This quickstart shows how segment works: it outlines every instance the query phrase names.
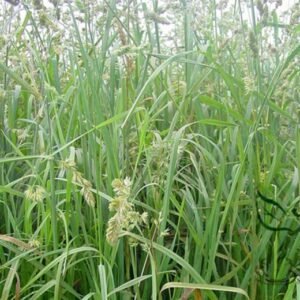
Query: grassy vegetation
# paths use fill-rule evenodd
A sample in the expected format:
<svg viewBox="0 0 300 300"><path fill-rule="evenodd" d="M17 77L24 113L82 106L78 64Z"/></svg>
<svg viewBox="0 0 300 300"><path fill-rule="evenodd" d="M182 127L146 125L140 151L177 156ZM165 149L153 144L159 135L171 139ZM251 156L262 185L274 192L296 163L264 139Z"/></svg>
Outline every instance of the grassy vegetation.
<svg viewBox="0 0 300 300"><path fill-rule="evenodd" d="M113 299L292 299L300 299L300 286L295 279L299 274L300 224L300 146L299 5L295 4L284 17L279 14L280 1L268 5L261 2L193 1L77 1L66 3L51 1L47 10L41 1L25 1L17 7L3 1L1 16L0 107L0 299Z"/></svg>

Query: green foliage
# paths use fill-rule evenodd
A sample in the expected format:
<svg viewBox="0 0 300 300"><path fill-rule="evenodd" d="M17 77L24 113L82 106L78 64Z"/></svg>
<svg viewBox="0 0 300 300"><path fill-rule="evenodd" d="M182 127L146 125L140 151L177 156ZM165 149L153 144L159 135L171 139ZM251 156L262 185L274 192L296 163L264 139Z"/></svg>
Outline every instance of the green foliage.
<svg viewBox="0 0 300 300"><path fill-rule="evenodd" d="M300 201L299 54L299 4L292 5L284 15L280 3L229 1L113 1L47 1L26 0L22 1L3 1L0 19L0 293L0 299L183 299L299 299L299 264L300 234L294 234L299 227Z"/></svg>

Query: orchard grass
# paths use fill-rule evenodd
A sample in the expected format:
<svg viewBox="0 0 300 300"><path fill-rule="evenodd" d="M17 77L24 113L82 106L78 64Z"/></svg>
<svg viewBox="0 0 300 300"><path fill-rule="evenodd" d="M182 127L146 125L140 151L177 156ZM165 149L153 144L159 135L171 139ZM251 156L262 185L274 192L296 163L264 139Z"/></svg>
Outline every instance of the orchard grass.
<svg viewBox="0 0 300 300"><path fill-rule="evenodd" d="M297 230L300 224L300 143L299 8L296 4L289 9L285 17L279 13L280 3L266 4L262 1L248 1L248 5L241 1L168 1L71 1L64 3L49 1L47 9L41 1L23 1L19 4L4 0L1 12L0 116L0 299L98 299L175 299L300 299L300 235Z"/></svg>

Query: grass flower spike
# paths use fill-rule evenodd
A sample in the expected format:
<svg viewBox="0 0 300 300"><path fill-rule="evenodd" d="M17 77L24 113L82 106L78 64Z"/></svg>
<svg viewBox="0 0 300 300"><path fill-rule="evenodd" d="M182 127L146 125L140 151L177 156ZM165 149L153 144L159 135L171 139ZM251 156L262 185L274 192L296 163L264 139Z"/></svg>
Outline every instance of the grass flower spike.
<svg viewBox="0 0 300 300"><path fill-rule="evenodd" d="M127 176L123 181L119 179L115 179L112 183L112 186L116 195L116 197L112 199L109 205L109 210L116 213L109 219L106 234L107 241L112 245L115 245L117 242L120 234L123 229L129 231L133 230L135 226L143 224L147 224L147 213L141 213L134 211L134 205L130 202L130 198L131 187L132 183Z"/></svg>
<svg viewBox="0 0 300 300"><path fill-rule="evenodd" d="M45 197L46 197L46 193L45 189L41 186L35 185L37 186L31 186L24 192L25 196L25 198L33 201L34 202L42 202Z"/></svg>

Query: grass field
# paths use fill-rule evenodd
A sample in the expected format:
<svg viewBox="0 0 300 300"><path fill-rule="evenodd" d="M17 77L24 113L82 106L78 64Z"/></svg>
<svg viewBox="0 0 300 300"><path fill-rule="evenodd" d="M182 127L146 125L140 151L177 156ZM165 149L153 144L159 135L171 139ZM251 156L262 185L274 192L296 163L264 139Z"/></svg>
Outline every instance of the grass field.
<svg viewBox="0 0 300 300"><path fill-rule="evenodd" d="M295 278L300 275L300 55L300 5L296 3L283 15L280 0L267 4L262 1L219 1L215 0L175 1L106 0L96 1L23 1L18 5L2 0L0 24L0 300L71 299L117 300L178 299L259 299L300 299L300 283Z"/></svg>

